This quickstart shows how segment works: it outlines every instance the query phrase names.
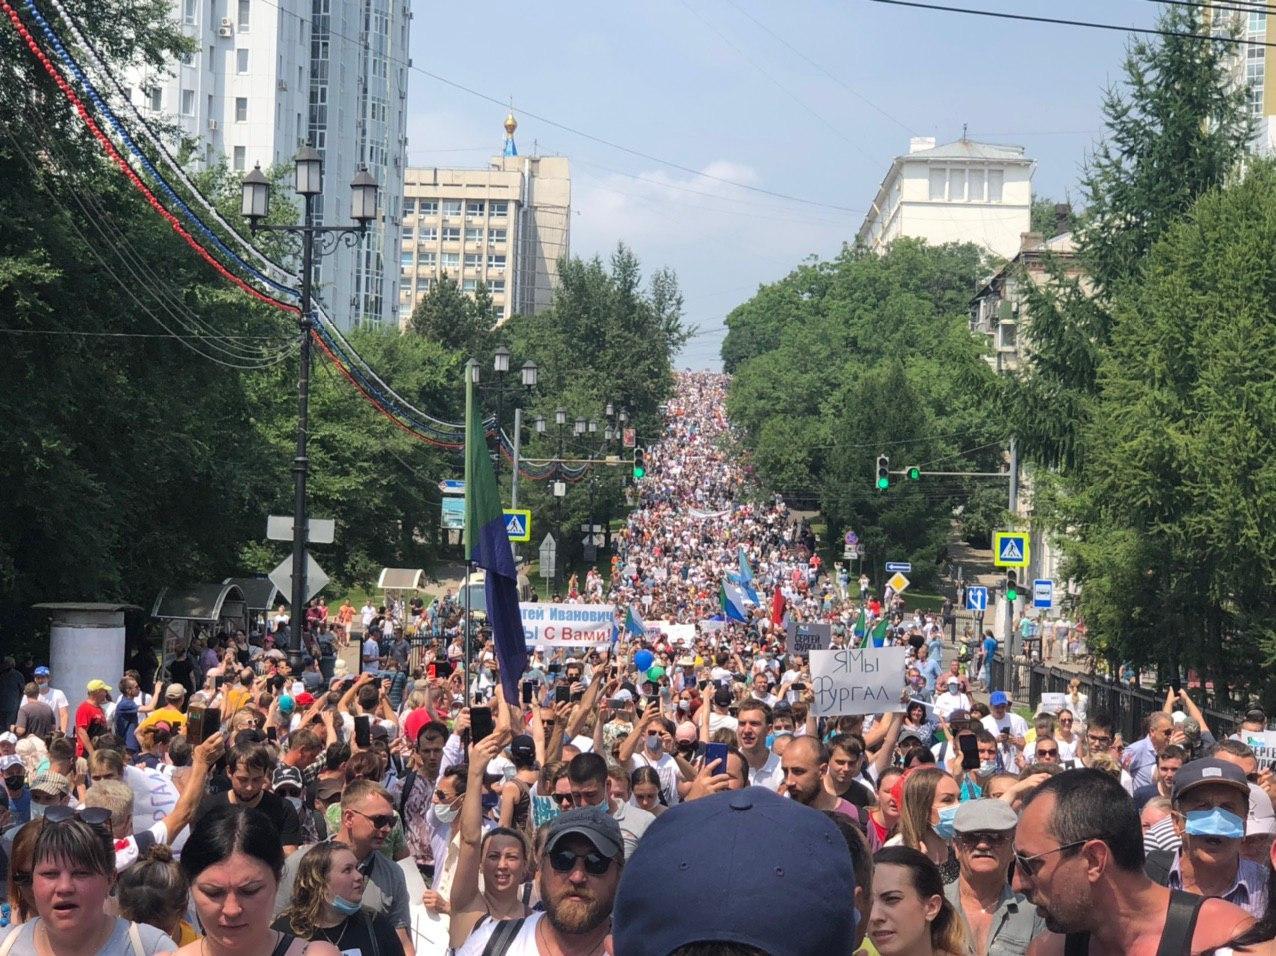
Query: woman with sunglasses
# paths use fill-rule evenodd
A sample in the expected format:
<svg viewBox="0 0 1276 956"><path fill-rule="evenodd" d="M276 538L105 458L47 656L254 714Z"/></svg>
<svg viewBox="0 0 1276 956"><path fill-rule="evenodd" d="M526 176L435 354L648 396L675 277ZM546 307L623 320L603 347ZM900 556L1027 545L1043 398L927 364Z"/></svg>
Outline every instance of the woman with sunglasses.
<svg viewBox="0 0 1276 956"><path fill-rule="evenodd" d="M33 820L21 827L15 835L10 853L9 865L8 898L13 923L17 924L25 922L35 914L35 902L32 893L32 880L35 858L35 846L43 825L43 820Z"/></svg>
<svg viewBox="0 0 1276 956"><path fill-rule="evenodd" d="M285 856L278 831L266 814L254 808L236 804L217 806L197 821L182 852L181 867L191 886L190 898L205 934L204 938L178 948L173 956L303 956L340 956L338 948L326 942L309 942L288 931L273 929L271 923Z"/></svg>
<svg viewBox="0 0 1276 956"><path fill-rule="evenodd" d="M403 956L404 948L389 918L380 913L374 914L361 906L366 881L353 852L347 844L334 840L315 845L305 853L293 884L291 901L274 923L274 929L306 940L330 942L343 953L358 953L364 956Z"/></svg>
<svg viewBox="0 0 1276 956"><path fill-rule="evenodd" d="M520 831L507 827L495 827L483 832L482 792L484 775L490 762L499 753L507 735L497 731L470 747L468 770L469 778L462 803L460 819L460 846L455 855L456 864L448 892L451 917L449 930L450 944L458 949L476 928L487 920L518 919L527 916L530 911L522 888L529 875L530 850L526 838Z"/></svg>
<svg viewBox="0 0 1276 956"><path fill-rule="evenodd" d="M104 909L115 882L115 859L109 831L109 811L97 807L78 812L67 806L50 807L41 822L26 825L39 828L32 854L30 897L37 917L13 927L0 945L0 953L64 956L90 953L99 956L150 956L171 951L176 945L172 939L156 928L106 914Z"/></svg>
<svg viewBox="0 0 1276 956"><path fill-rule="evenodd" d="M1081 743L1081 737L1074 731L1075 719L1074 712L1067 708L1063 708L1059 712L1057 719L1057 727L1055 737L1059 747L1059 757L1061 765L1069 768L1074 766Z"/></svg>

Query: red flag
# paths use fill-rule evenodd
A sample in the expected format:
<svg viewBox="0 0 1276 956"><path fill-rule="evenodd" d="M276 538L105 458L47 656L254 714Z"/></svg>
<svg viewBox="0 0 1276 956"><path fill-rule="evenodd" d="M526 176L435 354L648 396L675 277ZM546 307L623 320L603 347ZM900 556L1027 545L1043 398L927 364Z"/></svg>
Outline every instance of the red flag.
<svg viewBox="0 0 1276 956"><path fill-rule="evenodd" d="M771 621L774 626L779 626L783 621L786 605L786 601L778 585L774 590L771 609Z"/></svg>

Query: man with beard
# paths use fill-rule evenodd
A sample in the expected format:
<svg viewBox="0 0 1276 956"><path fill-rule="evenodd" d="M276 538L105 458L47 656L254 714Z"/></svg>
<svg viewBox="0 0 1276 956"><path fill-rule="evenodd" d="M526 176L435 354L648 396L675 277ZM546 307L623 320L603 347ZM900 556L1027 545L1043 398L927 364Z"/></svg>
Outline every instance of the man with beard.
<svg viewBox="0 0 1276 956"><path fill-rule="evenodd" d="M1144 872L1144 855L1140 823L1129 795L1111 775L1102 770L1082 769L1061 772L1035 789L1026 798L1015 837L1015 890L1026 895L1044 916L1049 933L1039 936L1028 949L1030 956L1124 956L1128 954L1198 954L1223 945L1252 922L1243 909L1219 899L1207 899L1156 885Z"/></svg>
<svg viewBox="0 0 1276 956"><path fill-rule="evenodd" d="M624 861L623 842L619 826L602 808L580 807L563 813L548 825L543 850L538 863L538 887L544 910L519 919L483 923L457 951L457 956L551 956L601 953L611 927L612 908Z"/></svg>
<svg viewBox="0 0 1276 956"><path fill-rule="evenodd" d="M794 739L785 750L782 760L783 780L781 792L796 801L817 810L841 812L862 827L863 822L858 808L843 798L834 796L823 785L823 779L828 767L829 758L828 749L814 737L802 736Z"/></svg>
<svg viewBox="0 0 1276 956"><path fill-rule="evenodd" d="M1008 885L1007 876L1013 853L1013 840L1018 817L1004 800L976 799L961 803L954 820L956 854L960 868L959 879L945 887L945 896L965 915L977 956L1024 956L1032 939L1044 932L1044 920L1038 911Z"/></svg>

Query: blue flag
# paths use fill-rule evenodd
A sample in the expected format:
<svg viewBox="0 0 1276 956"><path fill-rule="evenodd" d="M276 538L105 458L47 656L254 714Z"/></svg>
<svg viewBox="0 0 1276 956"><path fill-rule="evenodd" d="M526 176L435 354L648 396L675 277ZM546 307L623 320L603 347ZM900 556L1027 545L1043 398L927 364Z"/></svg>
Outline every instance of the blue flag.
<svg viewBox="0 0 1276 956"><path fill-rule="evenodd" d="M637 637L643 637L646 633L645 623L631 605L626 611L625 628L626 632L632 636Z"/></svg>
<svg viewBox="0 0 1276 956"><path fill-rule="evenodd" d="M519 684L529 662L519 606L516 572L511 545L506 532L505 520L482 421L474 408L473 383L466 369L466 411L464 552L467 560L485 571L485 589L488 623L492 630L505 700L512 703L518 700Z"/></svg>
<svg viewBox="0 0 1276 956"><path fill-rule="evenodd" d="M743 586L748 587L752 586L754 577L743 544L738 549L739 583Z"/></svg>

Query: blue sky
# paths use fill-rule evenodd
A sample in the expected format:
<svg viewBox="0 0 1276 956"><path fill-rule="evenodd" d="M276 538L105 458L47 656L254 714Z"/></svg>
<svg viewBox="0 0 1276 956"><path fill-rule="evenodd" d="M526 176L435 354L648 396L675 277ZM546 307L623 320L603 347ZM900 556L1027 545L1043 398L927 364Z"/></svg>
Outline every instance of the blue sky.
<svg viewBox="0 0 1276 956"><path fill-rule="evenodd" d="M679 359L680 367L716 368L724 316L762 284L782 276L808 255L830 256L852 237L893 156L906 151L910 134L956 140L967 123L971 138L1024 145L1036 161L1035 194L1062 199L1075 188L1080 164L1101 130L1100 98L1105 85L1117 80L1127 35L886 6L869 0L764 2L757 0L560 0L538 5L491 0L483 4L416 5L411 44L414 65L502 101L514 98L520 152L562 153L573 161L573 255L607 255L620 240L631 246L648 270L667 265L676 271L685 294L687 320L701 328ZM481 166L501 145L504 108L413 71L409 95L409 162L419 166ZM1152 25L1159 5L1141 0L1078 0L1056 5L1041 0L973 0L958 5L1143 26ZM528 112L656 158L637 157L534 119ZM780 200L740 185L813 201Z"/></svg>

